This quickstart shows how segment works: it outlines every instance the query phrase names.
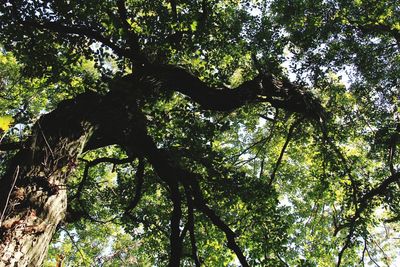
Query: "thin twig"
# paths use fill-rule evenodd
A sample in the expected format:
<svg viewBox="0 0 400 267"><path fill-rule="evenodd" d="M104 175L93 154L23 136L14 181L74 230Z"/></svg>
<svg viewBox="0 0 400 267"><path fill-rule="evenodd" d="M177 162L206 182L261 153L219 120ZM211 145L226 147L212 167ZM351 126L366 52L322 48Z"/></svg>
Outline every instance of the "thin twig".
<svg viewBox="0 0 400 267"><path fill-rule="evenodd" d="M366 251L370 259L376 266L380 267L380 266L372 257L367 247L366 246Z"/></svg>
<svg viewBox="0 0 400 267"><path fill-rule="evenodd" d="M99 220L90 215L90 213L86 210L82 200L81 197L84 186L88 177L89 177L88 173L90 168L97 165L101 163L113 163L114 165L119 164L123 164L131 162L134 159L130 157L121 159L115 158L106 157L102 157L91 161L88 161L84 159L80 159L86 162L85 168L84 170L83 177L80 183L76 193L71 199L75 199L76 198L86 218L94 222L103 224L111 222L116 220L120 215L116 215L109 219L104 221L105 220Z"/></svg>
<svg viewBox="0 0 400 267"><path fill-rule="evenodd" d="M367 249L367 240L364 236L364 246L361 258L359 262L360 265L362 262L363 266L365 265L364 261L365 257L365 253Z"/></svg>
<svg viewBox="0 0 400 267"><path fill-rule="evenodd" d="M270 176L269 187L271 187L276 175L276 173L280 165L287 147L290 141L291 140L295 129L304 118L305 117L301 117L292 124L289 129L286 140L282 148L278 159L272 172Z"/></svg>
<svg viewBox="0 0 400 267"><path fill-rule="evenodd" d="M8 194L6 201L5 206L2 212L0 220L0 226L1 228L2 224L6 210L7 210L8 203L12 192L14 188L15 184L19 174L19 165L17 165L16 170L15 169L12 185Z"/></svg>
<svg viewBox="0 0 400 267"><path fill-rule="evenodd" d="M212 222L216 226L222 231L223 231L226 237L227 241L227 246L232 250L233 250L241 264L245 267L250 266L247 261L247 260L242 251L238 245L235 240L236 235L233 231L207 204L201 192L200 187L197 180L192 175L188 175L185 177L189 180L192 193L194 200L194 204L196 208L204 213Z"/></svg>
<svg viewBox="0 0 400 267"><path fill-rule="evenodd" d="M50 146L47 140L46 136L45 136L40 123L39 120L37 123L40 131L48 148L50 151L53 159L55 159L55 157L51 147Z"/></svg>
<svg viewBox="0 0 400 267"><path fill-rule="evenodd" d="M289 265L280 257L279 253L276 253L276 255L279 260L285 267L289 267Z"/></svg>
<svg viewBox="0 0 400 267"><path fill-rule="evenodd" d="M82 250L81 249L75 241L74 238L68 230L62 227L60 227L61 230L65 232L70 239L72 244L77 250L81 257L85 262L90 264L90 263L83 254Z"/></svg>

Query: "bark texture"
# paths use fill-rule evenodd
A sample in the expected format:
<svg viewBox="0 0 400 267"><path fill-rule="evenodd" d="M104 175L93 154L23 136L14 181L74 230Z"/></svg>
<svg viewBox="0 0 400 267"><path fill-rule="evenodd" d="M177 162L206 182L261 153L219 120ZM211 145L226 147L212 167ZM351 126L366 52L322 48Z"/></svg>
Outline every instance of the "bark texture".
<svg viewBox="0 0 400 267"><path fill-rule="evenodd" d="M58 225L65 216L67 204L67 197L65 183L68 176L75 167L77 157L81 152L88 139L94 131L95 125L91 121L91 115L99 103L99 95L92 93L85 93L72 100L68 100L61 103L56 110L42 117L35 125L31 136L24 146L14 157L10 162L7 170L1 179L0 200L1 221L0 234L0 266L41 266L47 253L48 245Z"/></svg>

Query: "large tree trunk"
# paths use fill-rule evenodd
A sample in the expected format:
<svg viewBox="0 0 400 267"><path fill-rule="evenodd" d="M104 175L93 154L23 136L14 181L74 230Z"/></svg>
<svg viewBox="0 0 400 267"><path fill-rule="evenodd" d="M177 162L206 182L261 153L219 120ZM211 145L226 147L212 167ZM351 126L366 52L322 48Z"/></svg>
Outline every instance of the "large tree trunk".
<svg viewBox="0 0 400 267"><path fill-rule="evenodd" d="M35 124L31 136L24 146L11 160L5 173L0 180L0 210L1 214L0 241L0 266L41 266L48 249L48 245L59 223L64 219L67 205L67 197L65 185L66 179L74 168L77 157L92 134L95 126L89 119L99 105L100 97L94 93L85 93L72 100L68 100L61 103L56 110L44 116Z"/></svg>
<svg viewBox="0 0 400 267"><path fill-rule="evenodd" d="M110 83L110 92L104 96L93 93L85 93L72 100L61 102L57 109L40 119L33 129L31 137L8 164L8 168L0 180L0 266L40 266L47 252L49 242L58 225L65 217L67 202L65 182L68 176L76 164L76 160L83 148L92 149L112 144L118 144L126 150L130 157L146 157L153 160L158 173L171 186L175 186L178 181L172 176L163 176L162 173L172 171L171 166L156 165L156 146L149 141L146 132L146 119L137 106L140 102L137 98L150 94L157 89L171 89L175 85L184 89L178 90L190 96L195 102L199 102L204 108L214 110L230 110L252 101L259 101L258 94L276 88L272 85L258 86L259 80L247 83L232 92L208 87L198 79L194 80L178 69L167 69L165 74L161 73L160 82L154 82L151 75L147 78L131 76ZM276 92L281 92L278 100L268 97L264 99L277 107L282 107L308 115L311 111L302 104L305 96L293 90L284 90L279 87ZM220 225L232 244L234 237L219 220L201 201L197 201L216 225ZM171 234L171 241L179 234L179 222L176 218L180 217L178 198L174 204L176 208L174 217L175 235ZM226 95L233 104L224 105ZM194 83L196 91L186 90ZM179 262L180 245L174 250L178 251L177 261ZM257 87L257 94L252 93L253 85ZM207 104L210 97L214 99L209 106ZM200 92L206 95L201 96Z"/></svg>

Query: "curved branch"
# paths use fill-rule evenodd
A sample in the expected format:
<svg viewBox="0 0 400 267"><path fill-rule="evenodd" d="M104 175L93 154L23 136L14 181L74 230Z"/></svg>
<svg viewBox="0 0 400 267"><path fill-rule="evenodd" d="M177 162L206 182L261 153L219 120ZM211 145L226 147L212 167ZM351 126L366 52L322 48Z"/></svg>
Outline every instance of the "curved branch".
<svg viewBox="0 0 400 267"><path fill-rule="evenodd" d="M179 178L179 182L188 187L194 199L193 205L211 220L213 224L223 231L227 239L227 245L237 256L241 264L245 267L249 266L245 256L235 240L236 234L231 229L207 204L204 198L203 198L199 184L197 175L171 164L171 161L166 152L157 148L150 136L146 135L143 135L139 137L142 141L144 155L146 156L148 160L153 166L159 177L165 181L169 186L171 190L171 195L177 199L172 199L174 203L174 209L176 214L172 217L175 221L178 217L178 211L180 211L178 204L178 197L180 206L180 197L176 188L175 182L177 177ZM171 242L173 240L172 236L179 237L179 235L171 233ZM171 227L173 225L171 219ZM173 227L171 231L175 231ZM174 189L175 193L172 190Z"/></svg>
<svg viewBox="0 0 400 267"><path fill-rule="evenodd" d="M130 157L121 159L108 157L102 157L91 161L89 161L82 159L81 160L86 162L82 179L79 185L77 192L72 198L72 199L76 198L80 199L81 194L85 183L86 183L88 177L88 173L90 168L97 165L101 163L111 163L115 165L124 164L128 163L133 161L133 158Z"/></svg>
<svg viewBox="0 0 400 267"><path fill-rule="evenodd" d="M201 105L203 109L219 111L230 111L240 107L248 103L267 102L277 108L281 108L293 112L303 114L307 117L319 120L323 120L324 114L324 110L320 103L308 92L304 91L304 89L283 79L279 79L269 74L265 75L261 74L233 89L224 86L218 87L212 87L184 69L180 67L169 65L153 64L145 67L137 73L140 77L146 77L148 81L152 83L152 86L159 89L176 91L188 96L194 101ZM132 76L126 76L127 82L132 81Z"/></svg>
<svg viewBox="0 0 400 267"><path fill-rule="evenodd" d="M362 213L368 206L368 205L372 200L374 198L378 196L384 195L387 191L387 189L391 184L396 183L400 181L400 172L399 172L392 175L387 178L378 186L370 190L365 194L358 200L358 207L355 212L350 222L342 225L338 226L338 230L336 230L336 233L342 229L346 227L351 227L351 225L356 223L356 222L360 217Z"/></svg>
<svg viewBox="0 0 400 267"><path fill-rule="evenodd" d="M129 204L125 212L125 214L130 212L130 211L136 207L139 202L141 198L141 192L143 187L144 179L144 160L141 158L140 158L135 176L136 184L135 191L135 195L131 202Z"/></svg>
<svg viewBox="0 0 400 267"><path fill-rule="evenodd" d="M191 186L194 199L194 206L205 214L212 222L216 226L222 231L223 231L228 241L227 246L235 253L243 267L250 266L247 261L247 260L242 251L238 245L235 240L236 235L226 223L210 208L208 206L201 193L200 188L196 179L190 179Z"/></svg>
<svg viewBox="0 0 400 267"><path fill-rule="evenodd" d="M284 79L280 79L270 74L260 74L253 79L242 84L235 89L231 89L225 86L217 87L210 86L189 72L179 67L171 65L155 64L149 64L144 55L141 53L137 38L130 29L130 25L127 24L127 11L123 0L119 0L117 4L119 14L122 21L122 27L127 34L127 40L131 45L130 49L121 47L109 37L105 36L102 32L84 25L70 25L57 21L50 21L44 20L40 21L30 18L20 21L24 26L51 31L63 35L75 34L84 37L100 42L109 47L118 55L122 57L128 58L141 64L136 71L141 77L145 77L154 81L153 86L166 90L170 90L177 91L186 95L206 109L220 111L229 111L242 106L247 103L266 102L277 108L281 108L289 111L303 114L307 117L319 120L322 120L324 112L320 103L309 93L302 88Z"/></svg>
<svg viewBox="0 0 400 267"><path fill-rule="evenodd" d="M112 218L105 221L96 219L86 210L85 206L82 201L81 197L83 189L87 180L89 171L90 168L97 165L101 163L111 163L115 165L123 164L128 163L133 161L133 158L130 157L121 159L114 158L108 157L103 157L90 161L89 161L82 159L80 159L86 162L83 175L81 182L80 182L76 193L72 198L71 196L71 200L76 199L77 199L78 202L80 207L80 211L73 211L73 215L82 216L90 220L91 221L99 223L106 223L111 222L117 219L118 215L112 217ZM73 217L75 216L70 216ZM77 218L72 218L75 219Z"/></svg>
<svg viewBox="0 0 400 267"><path fill-rule="evenodd" d="M351 244L351 238L352 238L358 222L358 220L361 216L362 212L367 208L372 199L378 196L382 195L386 192L388 187L392 184L400 181L400 173L395 173L386 179L378 186L372 189L360 198L357 202L358 206L354 214L351 218L350 221L337 227L335 230L335 235L341 230L347 227L349 228L349 233L347 234L345 243L338 255L338 261L337 266L340 266L342 257L347 248L349 248Z"/></svg>

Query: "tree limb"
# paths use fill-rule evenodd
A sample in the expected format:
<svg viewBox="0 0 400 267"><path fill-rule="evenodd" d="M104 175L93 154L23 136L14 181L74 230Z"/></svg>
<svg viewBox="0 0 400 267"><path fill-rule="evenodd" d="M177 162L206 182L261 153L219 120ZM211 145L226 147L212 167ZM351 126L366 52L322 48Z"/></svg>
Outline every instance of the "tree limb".
<svg viewBox="0 0 400 267"><path fill-rule="evenodd" d="M135 191L135 195L131 202L129 204L125 212L125 213L129 213L130 211L136 207L140 200L142 194L141 193L143 185L144 179L144 160L141 158L139 158L139 161L137 169L135 176L136 184Z"/></svg>
<svg viewBox="0 0 400 267"><path fill-rule="evenodd" d="M198 182L198 178L196 174L190 172L175 166L170 165L172 161L170 160L166 152L157 148L151 137L146 134L137 136L141 141L143 154L153 166L158 176L168 184L171 191L171 196L177 199L172 199L174 203L174 209L176 213L172 217L175 223L171 219L171 226L176 225L176 219L182 215L179 214L180 208L180 194L178 197L177 185L175 185L177 177L184 186L188 186L194 199L193 203L195 208L199 210L211 220L213 224L223 231L227 239L227 245L237 256L241 264L245 267L250 266L247 262L246 258L235 240L236 234L232 231L228 225L224 223L220 217L210 208L208 206L202 195L200 187ZM179 230L172 227L172 231L176 231L175 235L171 233L171 240L172 240L180 236L176 234ZM171 261L175 259L171 257Z"/></svg>
<svg viewBox="0 0 400 267"><path fill-rule="evenodd" d="M60 229L66 233L70 240L72 244L78 252L79 253L81 257L84 262L89 263L87 259L84 255L81 249L77 243L76 241L75 243L74 237L72 235L66 228L60 227Z"/></svg>
<svg viewBox="0 0 400 267"><path fill-rule="evenodd" d="M138 36L132 31L131 26L128 22L128 13L125 2L124 0L118 0L117 3L118 11L122 25L122 28L126 34L129 44L132 50L133 54L135 58L135 64L138 66L142 64L148 63L147 59L141 52Z"/></svg>
<svg viewBox="0 0 400 267"><path fill-rule="evenodd" d="M175 182L170 184L169 186L171 193L171 198L173 205L173 210L171 214L170 227L171 225L170 242L170 258L168 266L172 267L176 266L180 266L180 262L182 251L182 246L183 240L180 234L180 224L182 215L181 204L181 196L179 190L179 185L177 179Z"/></svg>
<svg viewBox="0 0 400 267"><path fill-rule="evenodd" d="M271 187L274 181L276 173L281 163L283 156L290 141L293 135L295 129L303 119L304 118L300 118L294 122L290 127L288 132L286 140L282 148L278 159L272 172L270 176L269 187Z"/></svg>
<svg viewBox="0 0 400 267"><path fill-rule="evenodd" d="M395 173L386 179L378 186L370 190L365 194L358 200L358 206L354 214L351 218L349 222L338 226L335 230L335 235L341 230L347 227L350 229L346 237L346 240L344 245L339 253L337 266L340 266L342 257L345 251L351 244L351 238L352 238L360 217L362 213L368 206L372 199L378 196L385 194L385 193L390 185L400 180L400 173Z"/></svg>
<svg viewBox="0 0 400 267"><path fill-rule="evenodd" d="M109 157L102 157L91 161L89 161L82 159L81 160L86 162L81 182L79 184L77 192L72 198L72 199L76 198L80 199L81 194L85 183L86 183L88 177L88 173L90 168L97 165L101 163L113 163L114 165L121 164L125 164L133 161L135 159L130 157L121 159Z"/></svg>
<svg viewBox="0 0 400 267"><path fill-rule="evenodd" d="M210 86L189 72L182 68L170 65L152 64L140 71L143 71L137 75L147 77L154 87L159 89L176 91L188 96L194 101L200 105L203 109L219 111L230 111L248 103L267 102L275 107L302 114L310 118L317 119L318 121L323 120L324 114L324 110L320 103L310 93L306 92L300 87L285 80L281 80L271 75L265 75L261 74L233 89L224 86L218 87ZM127 83L132 78L126 77Z"/></svg>
<svg viewBox="0 0 400 267"><path fill-rule="evenodd" d="M192 252L192 257L195 263L195 267L200 267L201 265L200 261L198 257L198 253L196 243L194 231L194 212L193 201L192 196L188 187L186 186L185 185L185 190L187 203L188 207L188 225L190 237Z"/></svg>
<svg viewBox="0 0 400 267"><path fill-rule="evenodd" d="M208 206L202 196L198 183L198 181L194 179L190 179L191 183L192 192L194 197L194 206L205 214L212 222L216 226L222 231L223 231L227 239L227 246L235 253L243 267L249 266L247 260L242 251L238 245L235 240L236 235L225 222L223 222L221 218L210 208Z"/></svg>
<svg viewBox="0 0 400 267"><path fill-rule="evenodd" d="M38 29L47 30L58 33L62 35L74 34L94 40L99 42L109 47L118 55L126 58L135 59L135 53L131 50L124 49L119 46L113 42L112 42L110 38L105 36L101 33L91 28L89 28L83 25L70 25L62 24L61 22L39 21L29 18L28 18L21 22L25 27L33 27Z"/></svg>

